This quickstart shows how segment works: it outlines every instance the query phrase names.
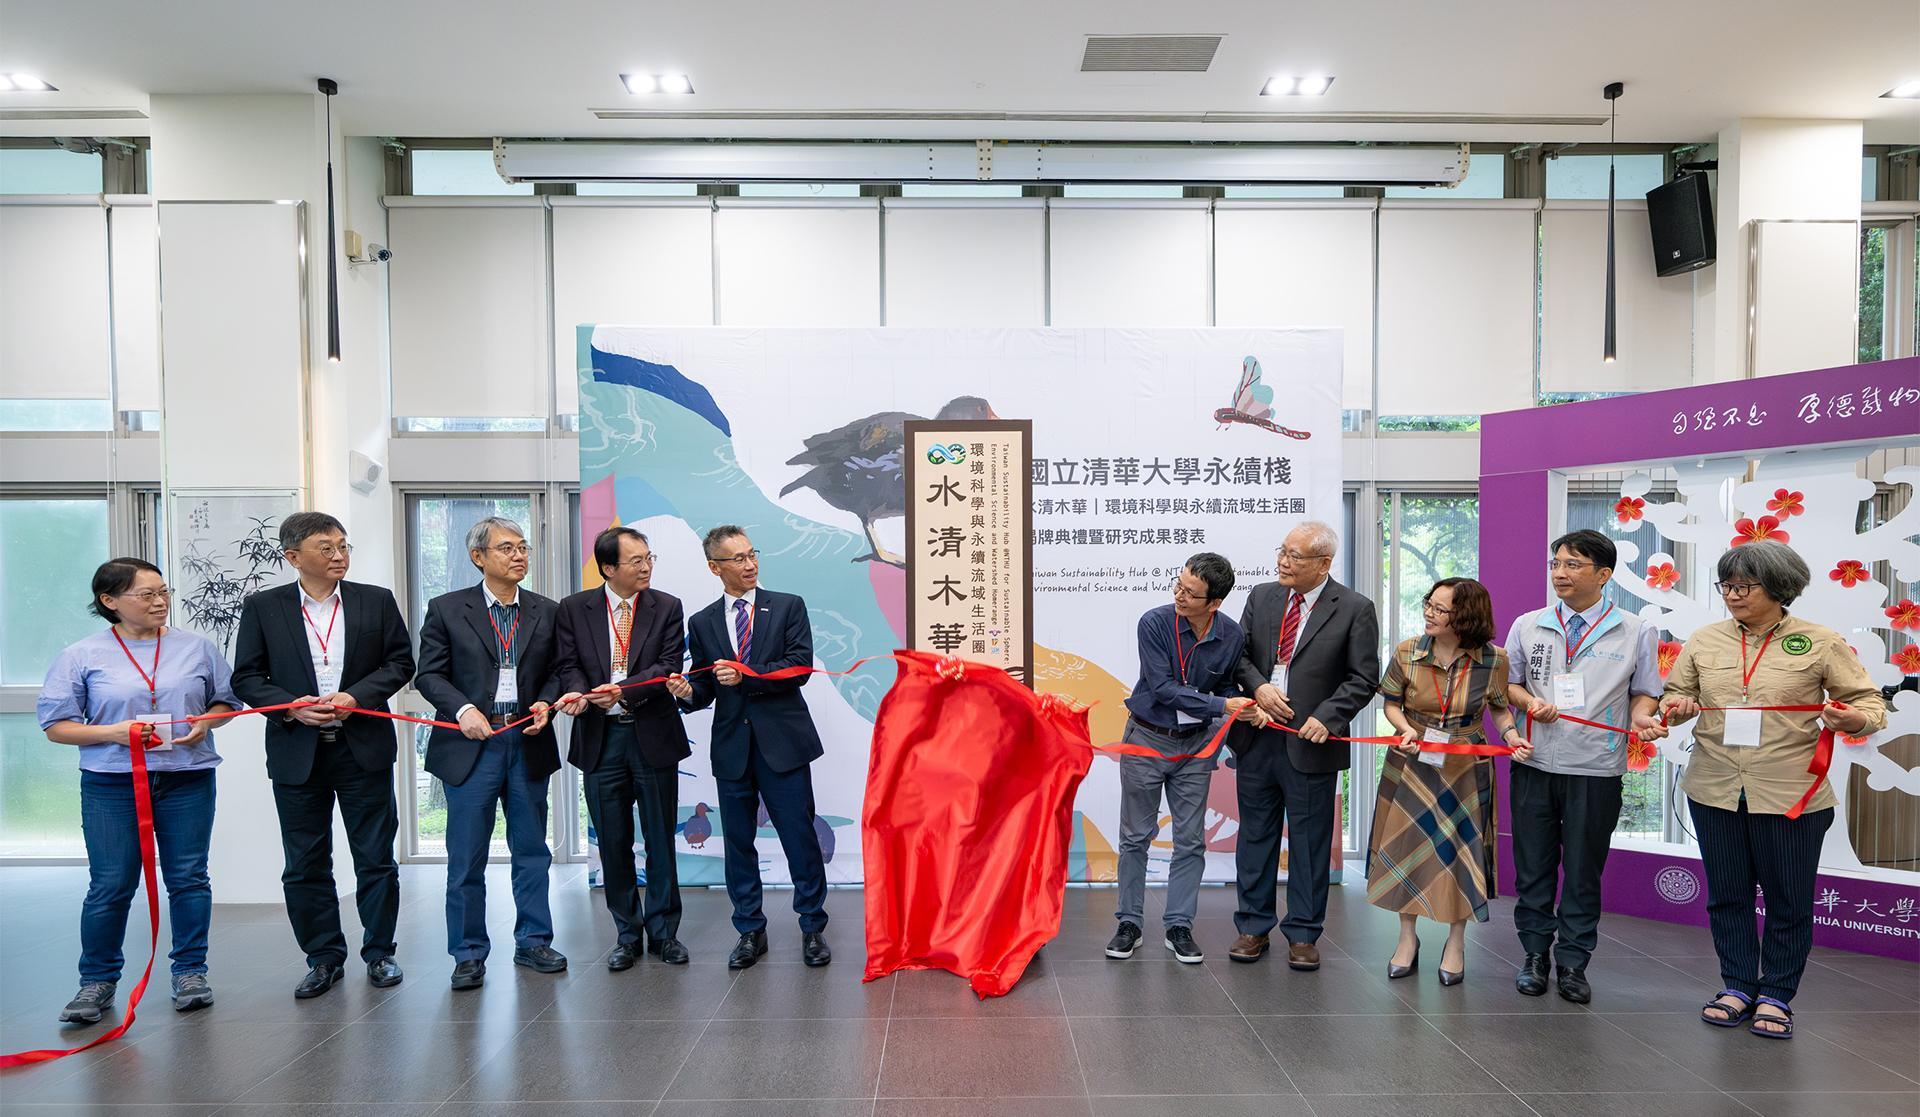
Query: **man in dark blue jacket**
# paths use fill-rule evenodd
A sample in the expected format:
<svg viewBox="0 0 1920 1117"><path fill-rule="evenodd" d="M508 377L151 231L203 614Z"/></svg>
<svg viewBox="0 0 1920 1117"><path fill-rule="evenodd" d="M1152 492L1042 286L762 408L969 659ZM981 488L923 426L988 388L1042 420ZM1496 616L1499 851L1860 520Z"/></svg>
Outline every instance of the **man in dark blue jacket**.
<svg viewBox="0 0 1920 1117"><path fill-rule="evenodd" d="M729 968L747 969L768 951L755 837L761 800L788 859L807 966L827 966L832 957L824 937L826 883L821 849L815 833L815 809L809 766L824 750L800 690L809 676L773 681L754 678L738 669L743 664L761 676L788 667L813 665L811 627L803 599L758 587L758 555L741 526L728 524L709 530L703 543L710 570L723 582L723 597L693 615L688 624L691 674L670 678L669 689L688 711L714 706L711 749L724 841L726 878L740 940L728 959Z"/></svg>

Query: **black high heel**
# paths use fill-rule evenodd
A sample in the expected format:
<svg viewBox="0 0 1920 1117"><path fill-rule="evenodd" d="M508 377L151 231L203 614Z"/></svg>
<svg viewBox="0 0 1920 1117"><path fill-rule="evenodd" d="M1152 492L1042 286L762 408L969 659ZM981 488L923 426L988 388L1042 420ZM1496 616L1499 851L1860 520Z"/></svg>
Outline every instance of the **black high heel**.
<svg viewBox="0 0 1920 1117"><path fill-rule="evenodd" d="M1463 969L1459 971L1449 971L1442 966L1437 970L1441 987L1451 987L1456 986L1464 982L1465 973Z"/></svg>
<svg viewBox="0 0 1920 1117"><path fill-rule="evenodd" d="M1395 964L1390 960L1388 970L1389 979L1400 979L1408 976L1418 971L1419 957L1419 945L1416 941L1416 949L1410 962L1404 966Z"/></svg>

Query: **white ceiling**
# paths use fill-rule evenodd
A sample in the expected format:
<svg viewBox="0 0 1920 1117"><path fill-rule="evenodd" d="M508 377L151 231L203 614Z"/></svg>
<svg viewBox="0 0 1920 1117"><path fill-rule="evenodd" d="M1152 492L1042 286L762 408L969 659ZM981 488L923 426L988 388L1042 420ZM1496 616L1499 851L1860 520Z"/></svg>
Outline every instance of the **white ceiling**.
<svg viewBox="0 0 1920 1117"><path fill-rule="evenodd" d="M0 14L0 71L32 71L61 88L50 94L0 93L0 108L146 109L149 94L309 92L320 74L341 82L335 115L345 135L564 137L698 135L941 138L1604 140L1604 126L1553 124L1164 123L909 121L599 121L590 110L667 108L705 112L963 112L1493 114L1538 117L1604 115L1603 84L1622 79L1621 141L1703 141L1740 116L1866 119L1868 143L1920 144L1920 102L1881 100L1879 93L1920 73L1920 1L1851 0L1815 6L1793 0L1485 0L1472 4L1411 0L1334 3L1235 0L1179 5L1122 0L980 0L950 5L754 0L685 4L576 0L543 6L508 0L333 0L295 5L274 0L7 0ZM1078 61L1086 33L1224 33L1212 70L1202 74L1080 74ZM687 71L697 86L692 98L630 98L618 84L621 71ZM1269 73L1336 74L1330 96L1309 101L1256 95ZM11 122L3 134L141 134L146 122Z"/></svg>

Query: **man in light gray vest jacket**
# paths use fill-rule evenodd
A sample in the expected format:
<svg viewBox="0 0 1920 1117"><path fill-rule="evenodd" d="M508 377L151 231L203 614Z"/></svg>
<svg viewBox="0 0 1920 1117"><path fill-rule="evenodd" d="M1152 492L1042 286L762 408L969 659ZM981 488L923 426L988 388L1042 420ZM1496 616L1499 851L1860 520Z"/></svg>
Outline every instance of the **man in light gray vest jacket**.
<svg viewBox="0 0 1920 1117"><path fill-rule="evenodd" d="M1507 639L1511 704L1531 716L1532 756L1514 762L1510 774L1510 807L1516 880L1515 924L1526 956L1516 975L1516 990L1528 996L1542 996L1548 988L1548 954L1553 951L1559 995L1573 1003L1588 1003L1592 992L1584 970L1597 942L1602 873L1622 804L1623 778L1628 766L1628 734L1562 721L1561 714L1634 730L1658 729L1657 703L1662 687L1657 661L1658 629L1605 596L1618 554L1613 542L1599 532L1581 529L1554 540L1549 568L1558 604L1518 618ZM1565 872L1556 913L1556 882Z"/></svg>

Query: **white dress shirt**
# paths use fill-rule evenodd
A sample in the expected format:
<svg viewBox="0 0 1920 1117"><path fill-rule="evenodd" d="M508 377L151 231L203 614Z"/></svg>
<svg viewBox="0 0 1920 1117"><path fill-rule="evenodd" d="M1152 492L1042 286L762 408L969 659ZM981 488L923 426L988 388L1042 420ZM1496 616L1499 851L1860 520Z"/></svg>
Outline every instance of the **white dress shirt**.
<svg viewBox="0 0 1920 1117"><path fill-rule="evenodd" d="M340 691L347 643L343 599L338 583L327 598L315 599L309 596L302 585L298 591L299 603L304 612L303 622L317 688L316 696L323 699ZM343 723L337 719L326 723L328 727L338 727Z"/></svg>
<svg viewBox="0 0 1920 1117"><path fill-rule="evenodd" d="M607 625L610 672L609 682L617 683L627 676L632 653L631 642L627 649L627 662L621 662L620 645L615 621L619 607L623 602L628 606L630 623L629 642L633 636L631 625L637 618L637 593L631 598L621 598L608 587L603 586L607 607Z"/></svg>
<svg viewBox="0 0 1920 1117"><path fill-rule="evenodd" d="M1311 614L1330 579L1324 578L1315 587L1300 594L1303 598L1299 628L1295 635L1293 652L1297 655L1302 643ZM1289 664L1280 662L1277 655L1270 681L1283 693L1287 695ZM1293 595L1299 591L1289 590L1282 607L1281 628L1284 629L1286 615L1292 606Z"/></svg>

